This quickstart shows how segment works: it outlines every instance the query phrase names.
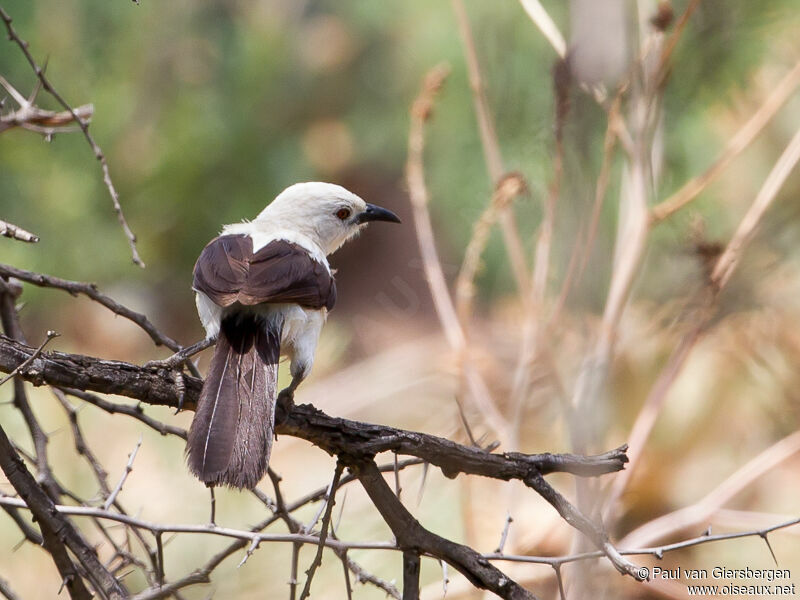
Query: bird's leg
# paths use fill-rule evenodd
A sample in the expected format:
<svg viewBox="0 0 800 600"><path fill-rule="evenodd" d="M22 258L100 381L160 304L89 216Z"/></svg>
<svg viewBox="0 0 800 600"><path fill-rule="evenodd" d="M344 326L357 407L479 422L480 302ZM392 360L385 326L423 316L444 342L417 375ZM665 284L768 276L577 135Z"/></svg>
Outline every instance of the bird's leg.
<svg viewBox="0 0 800 600"><path fill-rule="evenodd" d="M165 368L171 370L188 361L190 357L213 345L216 341L216 338L206 338L198 342L182 349L171 356L164 359L149 361L143 366L146 368Z"/></svg>
<svg viewBox="0 0 800 600"><path fill-rule="evenodd" d="M281 423L285 421L294 404L294 392L304 378L303 376L293 376L292 380L289 386L280 391L277 397L276 423Z"/></svg>
<svg viewBox="0 0 800 600"><path fill-rule="evenodd" d="M286 405L289 407L294 404L293 397L295 391L303 379L302 377L297 376L293 376L292 380L289 386L280 391L277 398L278 402Z"/></svg>

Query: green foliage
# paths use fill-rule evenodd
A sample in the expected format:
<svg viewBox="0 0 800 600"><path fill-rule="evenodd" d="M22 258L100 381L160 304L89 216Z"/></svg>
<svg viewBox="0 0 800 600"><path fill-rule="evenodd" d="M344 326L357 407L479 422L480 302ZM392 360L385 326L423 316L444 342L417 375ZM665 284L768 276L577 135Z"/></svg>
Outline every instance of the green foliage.
<svg viewBox="0 0 800 600"><path fill-rule="evenodd" d="M134 271L96 162L80 134L57 135L49 145L30 132L12 131L0 138L0 215L41 235L38 247L2 243L2 260L74 278L111 281L124 275L146 286L169 281L166 293L185 293L191 265L203 243L225 223L253 216L282 188L297 180L320 179L358 181L367 173L378 172L387 191L401 186L409 106L425 70L444 59L454 67L430 130L427 167L441 249L446 262L458 264L473 222L487 202L491 187L483 159L460 42L449 3L420 0L405 2L316 1L312 2L141 2L97 0L14 0L3 4L39 62L49 58L48 76L72 105L94 102L93 134L105 151L124 207L150 271ZM665 169L659 198L708 165L723 143L712 116L745 92L754 70L776 52L769 43L798 23L792 0L748 1L712 0L704 1L678 47L665 102ZM555 55L516 2L467 2L506 166L522 172L530 182L531 196L518 201L524 241L531 252L542 199L552 178L553 107L551 73ZM556 268L564 269L579 222L591 204L605 125L604 114L576 89L567 130L567 165L558 222ZM484 294L504 293L511 287L503 249L497 237L487 252ZM0 69L23 93L32 90L34 75L14 45L3 42ZM611 252L607 241L615 229L613 208L605 211L597 252ZM565 2L545 4L566 32L569 16ZM43 92L39 100L44 107L56 106ZM618 191L611 183L609 204Z"/></svg>

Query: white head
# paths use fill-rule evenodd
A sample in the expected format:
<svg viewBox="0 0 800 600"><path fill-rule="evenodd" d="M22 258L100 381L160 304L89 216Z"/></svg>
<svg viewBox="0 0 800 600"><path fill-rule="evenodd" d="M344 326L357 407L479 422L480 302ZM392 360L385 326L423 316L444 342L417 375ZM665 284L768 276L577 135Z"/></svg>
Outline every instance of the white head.
<svg viewBox="0 0 800 600"><path fill-rule="evenodd" d="M320 182L307 182L292 185L279 194L256 218L256 222L264 222L302 233L310 238L327 254L334 252L345 242L356 234L371 221L386 221L400 223L399 218L390 211L366 202L356 195L339 185Z"/></svg>

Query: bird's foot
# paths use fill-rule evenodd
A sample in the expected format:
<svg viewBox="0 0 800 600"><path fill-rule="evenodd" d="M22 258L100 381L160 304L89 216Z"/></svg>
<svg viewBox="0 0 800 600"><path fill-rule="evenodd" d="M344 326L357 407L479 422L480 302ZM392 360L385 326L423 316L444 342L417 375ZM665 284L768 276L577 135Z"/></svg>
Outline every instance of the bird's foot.
<svg viewBox="0 0 800 600"><path fill-rule="evenodd" d="M294 396L294 390L288 387L279 392L276 401L276 423L281 423L285 422L294 405L293 394Z"/></svg>
<svg viewBox="0 0 800 600"><path fill-rule="evenodd" d="M173 370L185 363L194 355L207 348L216 341L212 338L206 338L201 341L184 348L164 359L149 361L143 365L146 368L160 368Z"/></svg>

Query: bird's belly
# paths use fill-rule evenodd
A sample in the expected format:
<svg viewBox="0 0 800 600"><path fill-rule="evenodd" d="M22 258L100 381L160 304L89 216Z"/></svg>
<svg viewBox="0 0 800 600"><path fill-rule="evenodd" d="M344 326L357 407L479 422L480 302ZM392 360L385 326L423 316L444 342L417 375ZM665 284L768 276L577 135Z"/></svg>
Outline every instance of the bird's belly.
<svg viewBox="0 0 800 600"><path fill-rule="evenodd" d="M280 310L283 320L283 326L281 342L281 353L291 356L299 352L303 354L312 353L316 347L320 333L325 321L327 311L323 309L319 310L305 309L297 305L288 305Z"/></svg>

